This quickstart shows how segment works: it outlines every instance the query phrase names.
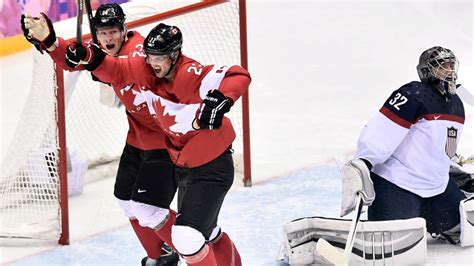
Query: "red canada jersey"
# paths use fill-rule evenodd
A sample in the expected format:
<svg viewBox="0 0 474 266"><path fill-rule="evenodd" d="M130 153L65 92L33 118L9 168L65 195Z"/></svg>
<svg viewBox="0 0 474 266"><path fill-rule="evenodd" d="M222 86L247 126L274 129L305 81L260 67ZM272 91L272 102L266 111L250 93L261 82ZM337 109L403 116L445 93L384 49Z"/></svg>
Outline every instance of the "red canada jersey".
<svg viewBox="0 0 474 266"><path fill-rule="evenodd" d="M168 137L166 142L168 151L176 165L191 168L200 166L213 160L222 154L232 143L235 138L235 132L229 118L224 117L221 128L212 130L194 130L192 124L208 91L218 89L227 97L231 98L234 102L247 90L251 80L250 75L246 70L239 66L226 66L202 65L198 62L183 55L176 64L176 74L174 80L170 82L164 79L157 78L152 69L146 62L144 55L135 53L126 58L116 58L107 56L104 62L92 73L102 80L110 82L116 79L128 82L135 81L148 105L151 116L162 129Z"/></svg>
<svg viewBox="0 0 474 266"><path fill-rule="evenodd" d="M110 83L115 93L126 109L126 113L129 126L126 143L130 145L142 150L166 149L165 140L166 136L150 115L147 102L142 96L141 91L134 80L125 81L121 79L115 79L107 82ZM135 53L142 53L142 50L144 38L136 31L129 31L127 34L127 39L124 43L118 55L120 57ZM65 62L65 56L67 47L70 43L58 37L59 43L58 48L49 54L55 62L63 68L69 71L85 70L81 64L76 68L69 68Z"/></svg>

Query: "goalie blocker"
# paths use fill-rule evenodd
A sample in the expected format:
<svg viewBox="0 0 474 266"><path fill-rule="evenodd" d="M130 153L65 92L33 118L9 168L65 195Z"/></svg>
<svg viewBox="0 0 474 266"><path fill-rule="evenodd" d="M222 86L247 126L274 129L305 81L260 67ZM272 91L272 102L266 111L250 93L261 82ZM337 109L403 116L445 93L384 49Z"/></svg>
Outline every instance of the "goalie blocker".
<svg viewBox="0 0 474 266"><path fill-rule="evenodd" d="M349 263L356 265L366 263L376 265L388 265L424 264L427 256L426 225L424 218L411 218L413 219L385 221L362 221L358 224L355 239L355 241ZM308 217L295 220L284 225L283 229L284 241L279 259L287 259L290 265L297 264L328 264L327 260L318 254L316 248L316 244L319 238L323 238L342 252L345 246L346 241L351 223L351 220L338 219L319 217Z"/></svg>

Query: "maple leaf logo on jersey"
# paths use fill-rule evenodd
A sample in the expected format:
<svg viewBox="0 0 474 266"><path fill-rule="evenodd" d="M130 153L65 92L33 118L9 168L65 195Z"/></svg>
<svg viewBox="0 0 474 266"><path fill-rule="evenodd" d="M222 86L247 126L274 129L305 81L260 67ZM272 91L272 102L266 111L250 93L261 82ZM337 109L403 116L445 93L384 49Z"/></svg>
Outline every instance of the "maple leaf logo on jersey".
<svg viewBox="0 0 474 266"><path fill-rule="evenodd" d="M151 115L154 116L156 122L166 132L177 136L186 134L187 132L195 130L192 126L192 123L201 104L184 104L172 102L161 97L148 90L141 90L142 99L146 101L148 105L148 109Z"/></svg>
<svg viewBox="0 0 474 266"><path fill-rule="evenodd" d="M157 97L156 99L155 108L158 106L164 107L163 111L161 114L163 118L169 115L174 116L175 124L169 125L169 131L174 133L178 135L181 134L185 134L191 131L195 130L192 126L193 121L196 117L196 113L200 106L200 104L185 104L175 103L171 101L167 100L163 98ZM158 118L160 113L156 112ZM162 119L161 117L157 119Z"/></svg>
<svg viewBox="0 0 474 266"><path fill-rule="evenodd" d="M129 84L124 87L120 90L121 95L125 95L123 94L128 91L132 88L133 88L135 84L133 83L131 84Z"/></svg>
<svg viewBox="0 0 474 266"><path fill-rule="evenodd" d="M163 130L165 130L169 131L172 126L176 124L175 117L174 115L171 115L165 111L166 107L165 105L161 103L160 98L155 98L153 102L154 102L154 109L156 113L155 120L160 126Z"/></svg>
<svg viewBox="0 0 474 266"><path fill-rule="evenodd" d="M135 106L139 106L141 104L145 102L147 102L146 95L147 94L142 92L147 91L147 89L146 88L142 86L143 87L138 89L140 90L136 90L132 88L132 93L134 98L133 103ZM152 97L149 98L152 99Z"/></svg>

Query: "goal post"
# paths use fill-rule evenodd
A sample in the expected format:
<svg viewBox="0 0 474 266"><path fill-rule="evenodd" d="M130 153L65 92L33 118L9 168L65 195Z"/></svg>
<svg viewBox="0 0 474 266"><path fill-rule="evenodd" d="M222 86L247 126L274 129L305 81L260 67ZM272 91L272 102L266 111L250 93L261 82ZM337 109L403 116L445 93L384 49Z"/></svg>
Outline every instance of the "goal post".
<svg viewBox="0 0 474 266"><path fill-rule="evenodd" d="M81 168L76 168L75 159L85 165L84 183L89 183L101 178L115 176L128 129L127 117L124 108L112 108L100 103L100 83L92 81L89 71L66 72L52 62L49 56L40 54L34 51L34 67L33 80L27 102L8 150L2 161L2 173L0 183L0 239L31 239L56 240L60 244L69 244L68 187L70 192L75 180L71 179L71 173L80 176ZM248 69L245 0L224 1L220 0L186 1L169 0L149 1L144 0L144 4L123 4L128 30L137 30L144 38L157 23L162 22L178 26L183 32L183 54L195 59L204 64L231 65L238 64ZM236 173L236 180L241 180L245 186L251 186L250 142L249 125L249 97L247 92L234 105L229 115L236 131L237 137L233 144ZM90 39L90 34L85 34L83 40Z"/></svg>
<svg viewBox="0 0 474 266"><path fill-rule="evenodd" d="M58 132L66 132L66 123L65 112L57 111L58 139L58 155L59 190L60 198L59 196L60 214L60 224L61 228L58 243L62 245L69 245L69 207L68 198L67 165L67 155L66 134L62 134ZM62 69L58 65L54 64L55 68L56 86L56 92L58 110L66 110L64 88L64 74Z"/></svg>

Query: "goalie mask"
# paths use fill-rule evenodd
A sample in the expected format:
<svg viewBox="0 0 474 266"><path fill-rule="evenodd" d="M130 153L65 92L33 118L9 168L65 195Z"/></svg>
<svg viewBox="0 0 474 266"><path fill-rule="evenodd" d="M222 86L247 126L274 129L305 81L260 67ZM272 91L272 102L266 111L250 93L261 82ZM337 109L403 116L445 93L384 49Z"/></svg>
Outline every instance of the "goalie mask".
<svg viewBox="0 0 474 266"><path fill-rule="evenodd" d="M95 28L104 28L108 27L119 26L122 31L124 30L125 15L123 9L119 5L114 3L115 4L106 4L99 6L95 14L94 18Z"/></svg>
<svg viewBox="0 0 474 266"><path fill-rule="evenodd" d="M168 55L172 60L176 59L182 46L183 40L182 34L179 28L175 26L171 26L161 23L152 29L144 41L144 50L147 55Z"/></svg>
<svg viewBox="0 0 474 266"><path fill-rule="evenodd" d="M443 95L447 93L454 94L456 93L456 88L457 72L459 63L456 57L452 51L446 48L436 46L424 51L420 56L417 68L418 74L422 82L430 84L437 88Z"/></svg>

